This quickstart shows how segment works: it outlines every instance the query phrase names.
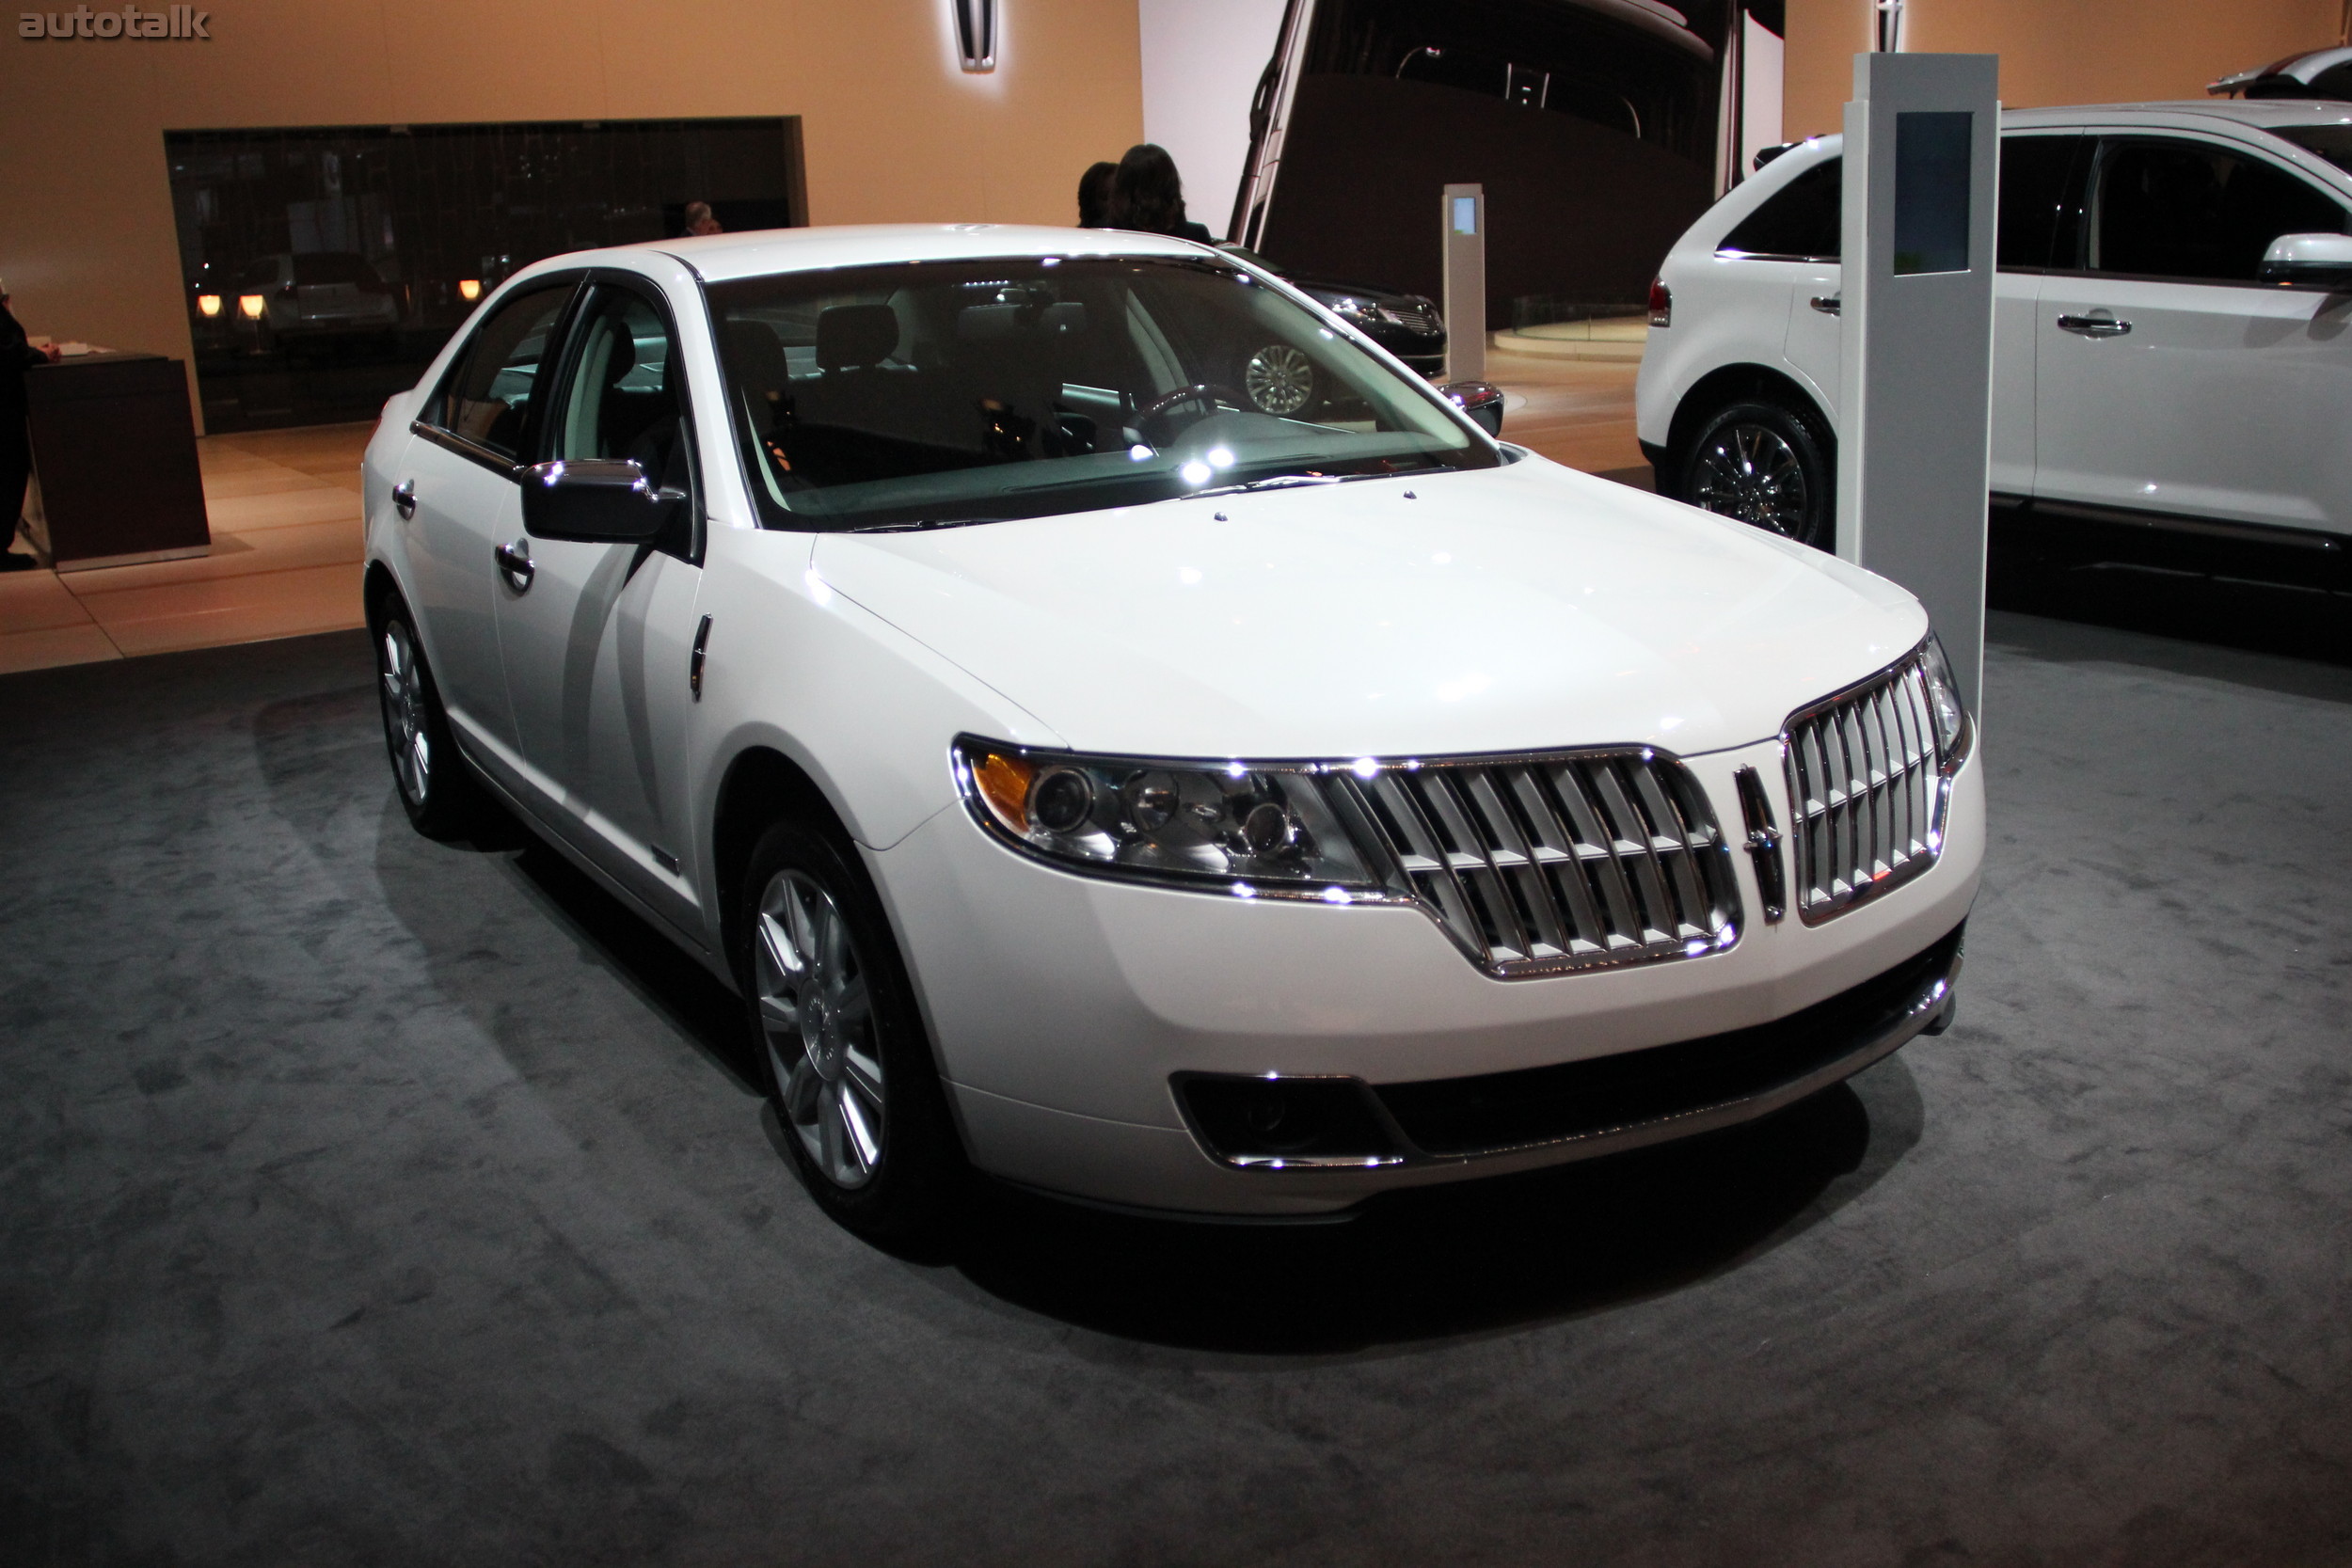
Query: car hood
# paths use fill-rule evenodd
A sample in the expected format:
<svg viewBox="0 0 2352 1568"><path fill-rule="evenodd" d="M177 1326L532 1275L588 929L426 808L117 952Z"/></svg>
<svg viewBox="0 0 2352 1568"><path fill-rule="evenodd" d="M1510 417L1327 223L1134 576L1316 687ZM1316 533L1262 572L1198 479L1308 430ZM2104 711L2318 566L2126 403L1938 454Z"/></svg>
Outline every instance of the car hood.
<svg viewBox="0 0 2352 1568"><path fill-rule="evenodd" d="M1640 742L1687 755L1773 736L1789 711L1892 663L1925 635L1926 615L1902 589L1823 555L1626 487L1529 457L1503 468L1279 490L913 533L820 535L811 564L825 583L983 680L1080 750L1174 756L1276 758L1435 755Z"/></svg>

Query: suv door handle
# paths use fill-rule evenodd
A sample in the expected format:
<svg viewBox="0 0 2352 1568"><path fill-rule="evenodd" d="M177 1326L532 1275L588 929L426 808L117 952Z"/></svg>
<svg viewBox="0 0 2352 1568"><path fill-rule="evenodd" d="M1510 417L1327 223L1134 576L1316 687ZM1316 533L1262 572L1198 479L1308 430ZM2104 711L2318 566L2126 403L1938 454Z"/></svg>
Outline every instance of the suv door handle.
<svg viewBox="0 0 2352 1568"><path fill-rule="evenodd" d="M2083 316L2061 314L2056 318L2056 325L2063 330L2082 336L2099 338L2119 337L2129 334L2133 327L2130 322L2117 319L2110 312L2100 310Z"/></svg>
<svg viewBox="0 0 2352 1568"><path fill-rule="evenodd" d="M1842 311L1842 293L1824 296L1812 296L1808 302L1811 309L1815 311L1833 316L1840 316Z"/></svg>
<svg viewBox="0 0 2352 1568"><path fill-rule="evenodd" d="M397 513L404 521L413 518L416 506L416 487L413 480L404 480L393 488L390 498Z"/></svg>
<svg viewBox="0 0 2352 1568"><path fill-rule="evenodd" d="M520 539L511 544L501 544L494 548L494 555L498 567L514 592L518 594L528 591L535 574L535 565L528 552L527 540Z"/></svg>

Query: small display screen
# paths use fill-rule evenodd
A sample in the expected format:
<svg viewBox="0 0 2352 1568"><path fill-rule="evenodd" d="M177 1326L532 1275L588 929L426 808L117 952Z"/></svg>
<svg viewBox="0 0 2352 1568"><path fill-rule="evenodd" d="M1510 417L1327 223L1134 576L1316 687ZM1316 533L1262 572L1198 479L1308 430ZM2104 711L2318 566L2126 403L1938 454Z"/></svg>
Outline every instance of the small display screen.
<svg viewBox="0 0 2352 1568"><path fill-rule="evenodd" d="M1897 114L1895 206L1894 274L1900 276L1969 271L1968 255L1973 114L1964 110L1937 112L1903 112Z"/></svg>
<svg viewBox="0 0 2352 1568"><path fill-rule="evenodd" d="M1477 198L1473 197L1456 197L1452 199L1453 212L1452 226L1454 233L1462 235L1474 235L1478 232L1477 220Z"/></svg>

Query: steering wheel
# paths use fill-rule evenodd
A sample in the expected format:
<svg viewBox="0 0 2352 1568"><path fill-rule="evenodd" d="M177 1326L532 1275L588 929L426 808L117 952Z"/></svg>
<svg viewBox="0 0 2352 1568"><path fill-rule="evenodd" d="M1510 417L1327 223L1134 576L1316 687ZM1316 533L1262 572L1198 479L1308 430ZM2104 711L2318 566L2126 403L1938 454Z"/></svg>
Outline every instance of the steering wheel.
<svg viewBox="0 0 2352 1568"><path fill-rule="evenodd" d="M1248 407L1244 394L1223 384L1197 383L1181 388L1154 399L1136 411L1133 417L1133 426L1141 433L1152 421L1165 416L1168 411L1187 401L1201 403L1204 410L1201 419L1215 414L1216 403L1221 400L1237 407Z"/></svg>

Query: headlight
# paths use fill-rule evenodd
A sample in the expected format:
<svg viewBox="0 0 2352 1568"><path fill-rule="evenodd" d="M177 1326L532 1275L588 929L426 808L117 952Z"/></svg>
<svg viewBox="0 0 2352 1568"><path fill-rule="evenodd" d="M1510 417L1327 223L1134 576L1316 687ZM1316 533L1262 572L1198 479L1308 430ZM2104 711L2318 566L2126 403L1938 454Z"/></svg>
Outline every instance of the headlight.
<svg viewBox="0 0 2352 1568"><path fill-rule="evenodd" d="M1374 302L1344 295L1327 298L1326 302L1334 312L1348 321L1360 324L1378 320L1380 313L1379 307Z"/></svg>
<svg viewBox="0 0 2352 1568"><path fill-rule="evenodd" d="M1940 638L1931 632L1922 647L1921 661L1939 757L1947 771L1958 765L1968 750L1970 721L1955 677Z"/></svg>
<svg viewBox="0 0 2352 1568"><path fill-rule="evenodd" d="M1312 781L1321 765L1269 766L1084 755L1015 747L966 736L953 747L956 778L968 804L982 825L1023 849L1076 869L1206 884L1228 884L1244 897L1264 893L1343 902L1381 897L1387 890Z"/></svg>

